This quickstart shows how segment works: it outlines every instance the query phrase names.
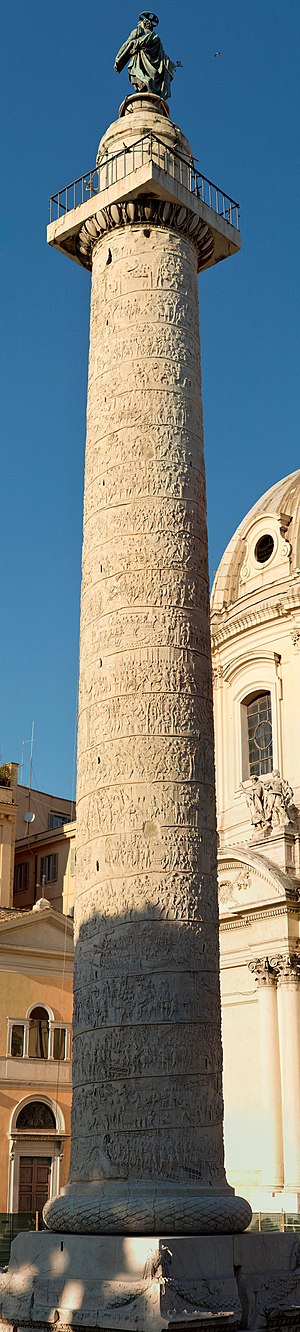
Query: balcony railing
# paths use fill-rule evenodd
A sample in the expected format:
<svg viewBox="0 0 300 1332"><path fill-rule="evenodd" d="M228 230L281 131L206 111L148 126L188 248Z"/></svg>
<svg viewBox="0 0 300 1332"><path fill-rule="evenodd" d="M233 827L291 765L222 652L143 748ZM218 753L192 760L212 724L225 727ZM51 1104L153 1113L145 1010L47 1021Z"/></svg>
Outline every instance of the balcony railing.
<svg viewBox="0 0 300 1332"><path fill-rule="evenodd" d="M167 175L205 204L216 214L239 231L239 204L232 199L194 167L190 160L168 146L150 131L143 137L111 156L103 159L101 164L62 189L50 198L50 222L54 221L125 178L138 168L151 162L157 166Z"/></svg>

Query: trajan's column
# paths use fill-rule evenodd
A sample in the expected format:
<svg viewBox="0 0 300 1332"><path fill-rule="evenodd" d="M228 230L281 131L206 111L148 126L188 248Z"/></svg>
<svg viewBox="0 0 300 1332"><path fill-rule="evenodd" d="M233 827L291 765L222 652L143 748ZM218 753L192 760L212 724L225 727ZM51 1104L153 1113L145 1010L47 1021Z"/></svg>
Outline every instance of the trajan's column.
<svg viewBox="0 0 300 1332"><path fill-rule="evenodd" d="M61 1332L79 1328L84 1332L180 1332L191 1322L196 1329L300 1328L300 1243L294 1235L242 1234L251 1217L249 1205L228 1187L224 1169L213 745L206 524L197 285L197 272L239 249L237 206L195 171L189 143L169 117L166 102L174 69L157 38L155 15L143 14L116 58L117 70L127 62L135 92L121 105L119 118L101 140L95 169L53 198L49 242L92 272L92 285L85 486L79 715L75 991L71 1178L63 1194L46 1205L47 1231L18 1236L13 1245L9 1270L0 1279L1 1332L47 1332L55 1324Z"/></svg>
<svg viewBox="0 0 300 1332"><path fill-rule="evenodd" d="M81 613L76 876L72 1147L69 1186L45 1210L51 1230L150 1235L242 1231L250 1220L250 1207L228 1187L224 1170L214 771L206 522L197 273L240 248L237 206L195 173L191 150L183 133L170 119L166 101L174 68L157 37L155 15L145 14L116 58L118 70L128 60L135 93L127 98L99 145L96 170L82 181L84 203L78 197L78 182L53 201L58 216L49 227L48 240L92 272Z"/></svg>

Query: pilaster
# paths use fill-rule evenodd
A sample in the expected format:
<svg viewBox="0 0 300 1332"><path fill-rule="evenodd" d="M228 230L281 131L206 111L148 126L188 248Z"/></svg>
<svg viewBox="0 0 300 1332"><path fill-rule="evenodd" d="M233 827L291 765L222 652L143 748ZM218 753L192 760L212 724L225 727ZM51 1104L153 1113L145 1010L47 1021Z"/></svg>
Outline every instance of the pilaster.
<svg viewBox="0 0 300 1332"><path fill-rule="evenodd" d="M283 1187L284 1180L281 1093L281 1078L277 1000L277 970L266 958L250 962L250 970L255 977L258 991L260 1045L260 1076L257 1089L258 1100L261 1098L260 1131L260 1140L258 1147L260 1158L261 1180L263 1185L270 1190Z"/></svg>
<svg viewBox="0 0 300 1332"><path fill-rule="evenodd" d="M277 959L276 966L278 981L278 1007L280 1038L283 1132L284 1169L285 1188L295 1191L300 1194L300 1014L300 958L293 954Z"/></svg>

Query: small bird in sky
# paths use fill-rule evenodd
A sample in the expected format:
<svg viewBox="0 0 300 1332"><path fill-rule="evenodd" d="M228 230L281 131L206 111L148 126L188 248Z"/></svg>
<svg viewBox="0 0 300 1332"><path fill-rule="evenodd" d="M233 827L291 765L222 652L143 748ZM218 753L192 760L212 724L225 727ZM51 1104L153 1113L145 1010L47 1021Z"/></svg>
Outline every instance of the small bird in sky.
<svg viewBox="0 0 300 1332"><path fill-rule="evenodd" d="M221 56L221 54L222 54L220 50L214 52L214 58Z"/></svg>

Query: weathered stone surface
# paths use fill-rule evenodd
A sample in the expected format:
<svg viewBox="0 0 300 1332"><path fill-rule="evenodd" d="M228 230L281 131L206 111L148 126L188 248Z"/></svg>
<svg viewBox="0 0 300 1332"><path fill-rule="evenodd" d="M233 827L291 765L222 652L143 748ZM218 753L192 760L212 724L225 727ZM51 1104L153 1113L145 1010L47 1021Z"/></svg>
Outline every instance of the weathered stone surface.
<svg viewBox="0 0 300 1332"><path fill-rule="evenodd" d="M30 1319L31 1325L37 1328L49 1323L49 1309L53 1310L51 1322L59 1322L60 1327L92 1327L132 1332L161 1332L161 1328L182 1322L213 1327L222 1325L222 1314L228 1328L240 1327L241 1307L233 1267L233 1237L219 1237L217 1247L215 1241L206 1236L202 1238L172 1239L86 1236L77 1237L64 1234L59 1242L55 1236L40 1234L37 1238L32 1234L20 1237L13 1243L10 1272L0 1283L4 1287L0 1293L0 1306L2 1317L9 1321L16 1318L17 1323Z"/></svg>
<svg viewBox="0 0 300 1332"><path fill-rule="evenodd" d="M206 517L197 282L197 248L185 210L176 213L155 200L116 206L87 220L79 239L93 258L85 478L78 751L72 1154L70 1180L65 1196L47 1207L47 1222L56 1229L147 1231L165 1226L173 1231L243 1228L250 1215L247 1205L234 1199L225 1178L223 1152L214 772Z"/></svg>
<svg viewBox="0 0 300 1332"><path fill-rule="evenodd" d="M269 1328L300 1331L300 1289L299 1240L293 1235L272 1234L236 1236L230 1235L177 1237L173 1235L141 1237L76 1235L63 1234L59 1237L45 1233L20 1235L13 1243L9 1271L0 1278L0 1328L32 1326L39 1332L57 1322L64 1332L71 1327L110 1329L119 1332L161 1332L161 1328L182 1327L192 1323L198 1328L230 1328L232 1332L265 1332Z"/></svg>

